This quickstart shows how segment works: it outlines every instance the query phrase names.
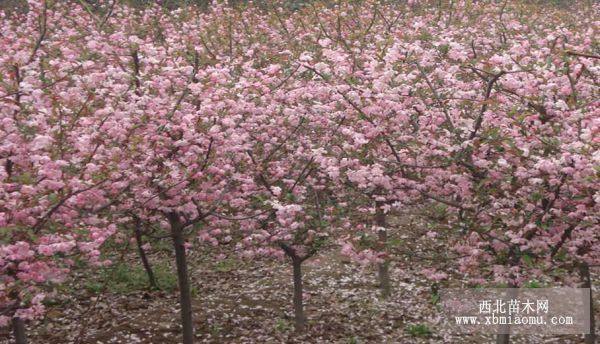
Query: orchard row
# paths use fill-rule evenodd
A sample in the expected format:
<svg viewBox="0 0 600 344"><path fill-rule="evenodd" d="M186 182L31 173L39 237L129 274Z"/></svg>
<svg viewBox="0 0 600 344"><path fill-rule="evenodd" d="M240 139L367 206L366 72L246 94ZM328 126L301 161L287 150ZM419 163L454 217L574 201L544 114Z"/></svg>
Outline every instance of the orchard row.
<svg viewBox="0 0 600 344"><path fill-rule="evenodd" d="M70 276L75 260L84 260L91 266L106 266L116 235L136 236L143 257L148 232L167 234L172 241L177 265L184 343L194 340L186 248L205 245L234 247L241 256L286 258L293 267L296 328L304 328L301 264L331 243L359 262L378 264L383 297L390 293L386 240L391 215L406 209L424 209L442 216L427 235L433 240L445 240L457 257L454 263L471 284L518 286L529 280L549 276L566 284L589 280L589 267L600 264L600 192L598 186L600 135L598 5L577 3L571 11L512 2L494 5L464 1L446 3L369 1L309 4L297 10L216 4L205 10L190 8L166 11L156 5L141 9L106 1L96 9L79 2L29 0L26 13L1 14L0 57L0 324L43 317L45 296ZM432 271L432 279L446 279L445 271Z"/></svg>

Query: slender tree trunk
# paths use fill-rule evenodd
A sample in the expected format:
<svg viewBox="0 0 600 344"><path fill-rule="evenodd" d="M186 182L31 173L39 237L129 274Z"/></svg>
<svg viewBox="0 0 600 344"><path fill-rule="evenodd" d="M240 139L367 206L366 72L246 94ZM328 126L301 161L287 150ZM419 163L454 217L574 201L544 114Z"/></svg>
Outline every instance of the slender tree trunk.
<svg viewBox="0 0 600 344"><path fill-rule="evenodd" d="M143 241L141 227L141 221L138 217L135 220L135 237L139 255L148 278L151 289L159 289L158 285L153 272L152 268L148 259L145 251L143 247Z"/></svg>
<svg viewBox="0 0 600 344"><path fill-rule="evenodd" d="M508 333L506 334L498 334L496 337L496 344L509 344L510 342L510 334ZM515 299L517 296L517 291L518 293L517 287L514 283L510 282L507 287L512 289L509 292L509 299ZM510 332L510 325L505 325L505 329L507 329L507 332ZM508 300L505 301L508 302Z"/></svg>
<svg viewBox="0 0 600 344"><path fill-rule="evenodd" d="M589 306L590 322L590 333L585 334L585 338L584 342L587 344L595 344L596 342L595 327L595 323L593 301L591 287L591 277L590 273L589 266L586 262L581 262L579 265L579 271L582 284L581 285L582 288L590 288L590 296L589 300L590 302Z"/></svg>
<svg viewBox="0 0 600 344"><path fill-rule="evenodd" d="M306 257L303 258L297 255L295 250L291 247L284 243L280 243L280 246L287 256L291 258L293 269L293 299L295 323L295 332L300 333L304 330L306 323L306 318L303 305L303 287L301 266Z"/></svg>
<svg viewBox="0 0 600 344"><path fill-rule="evenodd" d="M169 213L168 217L171 227L171 233L175 252L177 272L180 296L181 316L183 331L183 344L192 344L194 341L194 332L192 314L192 308L190 286L189 278L187 270L187 266L185 244L183 233L183 227L178 215L174 213Z"/></svg>
<svg viewBox="0 0 600 344"><path fill-rule="evenodd" d="M15 316L12 320L13 332L15 339L15 343L18 344L27 344L27 337L26 337L24 321L20 318Z"/></svg>
<svg viewBox="0 0 600 344"><path fill-rule="evenodd" d="M510 335L508 334L498 334L496 340L496 344L509 344L510 342Z"/></svg>
<svg viewBox="0 0 600 344"><path fill-rule="evenodd" d="M301 270L302 260L297 257L292 257L293 271L293 281L294 285L293 296L294 309L295 319L295 328L296 332L300 332L304 330L306 323L306 317L304 313L303 300L302 270Z"/></svg>
<svg viewBox="0 0 600 344"><path fill-rule="evenodd" d="M384 251L386 250L387 242L386 214L384 213L383 206L383 202L377 201L376 204L375 222L377 227L383 228L386 230L378 230L378 234L379 246L380 250ZM379 263L378 268L378 275L380 288L382 297L385 298L389 297L391 293L391 288L389 272L389 261L386 255L383 262Z"/></svg>

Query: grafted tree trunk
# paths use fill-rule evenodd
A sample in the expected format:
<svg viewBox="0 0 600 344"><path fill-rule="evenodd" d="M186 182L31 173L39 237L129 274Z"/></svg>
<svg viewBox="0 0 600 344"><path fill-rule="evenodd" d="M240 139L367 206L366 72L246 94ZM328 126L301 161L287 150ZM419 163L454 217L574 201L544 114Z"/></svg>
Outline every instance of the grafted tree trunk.
<svg viewBox="0 0 600 344"><path fill-rule="evenodd" d="M15 316L12 320L13 333L15 338L15 343L18 344L27 344L27 337L26 337L24 321L20 318Z"/></svg>
<svg viewBox="0 0 600 344"><path fill-rule="evenodd" d="M158 285L153 272L152 268L144 250L143 245L142 228L141 230L142 224L141 219L135 216L134 220L135 224L134 233L135 231L135 237L139 255L148 278L151 289L159 289Z"/></svg>
<svg viewBox="0 0 600 344"><path fill-rule="evenodd" d="M177 273L179 288L181 312L181 318L183 330L183 344L192 344L194 341L194 334L190 285L187 267L185 243L183 232L183 226L178 215L174 213L168 213L167 215L171 228L171 236L172 236L176 260Z"/></svg>
<svg viewBox="0 0 600 344"><path fill-rule="evenodd" d="M589 305L590 327L590 333L586 334L585 335L584 343L588 344L596 344L595 326L595 322L593 304L593 300L591 288L591 278L589 266L586 262L581 262L579 265L579 270L581 281L581 288L590 288Z"/></svg>
<svg viewBox="0 0 600 344"><path fill-rule="evenodd" d="M378 230L378 234L379 248L381 251L385 251L387 246L387 232L386 215L383 209L383 202L377 201L376 204L375 223L377 227L380 227L386 230ZM385 298L389 297L391 293L391 287L389 271L389 261L386 255L383 262L379 263L378 268L378 276L380 289L382 298Z"/></svg>

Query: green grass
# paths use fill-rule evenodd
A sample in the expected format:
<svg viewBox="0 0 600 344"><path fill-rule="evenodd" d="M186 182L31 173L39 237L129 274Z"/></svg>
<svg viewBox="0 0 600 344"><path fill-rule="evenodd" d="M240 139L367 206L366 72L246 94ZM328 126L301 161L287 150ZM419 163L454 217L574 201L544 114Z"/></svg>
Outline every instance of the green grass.
<svg viewBox="0 0 600 344"><path fill-rule="evenodd" d="M210 333L213 337L217 337L220 336L223 329L221 326L214 324L212 325L210 325L209 329Z"/></svg>
<svg viewBox="0 0 600 344"><path fill-rule="evenodd" d="M276 323L275 324L275 330L279 332L285 332L289 331L292 327L289 321L282 319L277 319Z"/></svg>
<svg viewBox="0 0 600 344"><path fill-rule="evenodd" d="M89 292L94 294L98 294L102 292L104 284L96 281L89 281L84 284L84 288Z"/></svg>
<svg viewBox="0 0 600 344"><path fill-rule="evenodd" d="M388 239L388 241L386 244L388 248L395 248L403 246L405 243L406 242L402 239L398 238L390 238L392 239Z"/></svg>
<svg viewBox="0 0 600 344"><path fill-rule="evenodd" d="M225 259L219 261L214 264L214 269L219 272L229 272L235 269L238 263L236 260L232 259Z"/></svg>
<svg viewBox="0 0 600 344"><path fill-rule="evenodd" d="M406 329L406 330L411 336L416 337L426 337L430 336L432 332L426 324L410 324Z"/></svg>
<svg viewBox="0 0 600 344"><path fill-rule="evenodd" d="M438 293L433 293L430 300L431 304L435 306L436 304L437 306L439 302L441 297L440 296Z"/></svg>
<svg viewBox="0 0 600 344"><path fill-rule="evenodd" d="M544 286L545 285L541 282L536 280L531 280L525 283L524 282L523 288L543 288Z"/></svg>
<svg viewBox="0 0 600 344"><path fill-rule="evenodd" d="M347 343L350 344L358 344L360 343L357 337L353 336L353 337L348 338Z"/></svg>
<svg viewBox="0 0 600 344"><path fill-rule="evenodd" d="M89 292L96 294L101 293L105 284L108 291L121 294L134 291L145 290L149 288L149 283L147 275L143 267L136 265L131 265L120 263L102 270L97 279L87 281L84 286ZM168 292L174 291L177 287L177 278L175 274L171 272L171 267L164 263L153 265L154 274L159 288Z"/></svg>

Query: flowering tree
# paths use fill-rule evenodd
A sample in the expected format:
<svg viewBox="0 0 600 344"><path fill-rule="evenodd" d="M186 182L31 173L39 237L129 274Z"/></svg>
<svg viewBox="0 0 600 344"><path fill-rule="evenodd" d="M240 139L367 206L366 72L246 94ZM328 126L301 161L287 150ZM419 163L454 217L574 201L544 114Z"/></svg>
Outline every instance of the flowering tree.
<svg viewBox="0 0 600 344"><path fill-rule="evenodd" d="M66 24L63 17L45 2L31 2L28 14L2 19L6 29L2 39L2 46L9 50L1 58L0 110L2 118L0 128L2 143L0 147L0 226L2 230L2 243L0 247L0 270L2 274L0 301L2 326L13 318L16 338L20 343L26 340L21 320L39 317L44 311L43 300L46 293L51 292L50 283L62 282L73 263L73 257L87 258L90 263L98 265L107 264L100 257L100 247L117 229L108 216L101 216L112 198L117 196L123 187L118 184L110 184L108 180L119 178L101 167L109 157L113 146L96 135L106 119L104 105L91 90L96 82L90 62L75 54L73 48L58 40L49 40L50 34ZM77 32L67 30L61 39L76 40L78 36Z"/></svg>
<svg viewBox="0 0 600 344"><path fill-rule="evenodd" d="M596 264L598 243L596 214L594 154L598 143L591 134L596 130L597 105L593 99L596 56L584 53L591 50L588 29L553 31L547 28L528 25L523 18L504 16L500 7L500 16L493 20L494 25L478 26L471 21L466 27L452 26L439 36L428 37L426 42L418 40L396 43L388 55L396 66L408 66L413 76L412 93L422 101L413 108L420 120L428 118L438 122L433 131L423 128L419 120L419 130L426 130L427 135L418 137L417 146L428 167L439 166L416 178L423 183L415 188L433 201L445 204L452 215L451 228L458 233L456 251L464 257L460 260L462 271L471 273L481 284L489 276L513 286L521 285L533 271L533 276L547 274L559 251L575 259L576 265ZM478 34L490 31L485 37L501 36L499 41L474 35L474 27ZM430 27L425 16L423 23L415 22L422 27ZM509 336L499 336L499 342L506 342ZM488 15L486 6L479 15ZM536 29L546 34L536 37Z"/></svg>
<svg viewBox="0 0 600 344"><path fill-rule="evenodd" d="M114 110L124 116L125 122L121 122L112 137L128 149L121 152L116 165L123 173L129 186L128 198L118 205L120 211L134 212L144 221L157 222L170 233L174 247L179 285L184 343L193 342L192 304L186 253L186 238L190 232L202 226L207 232L216 235L219 221L206 221L212 214L233 205L244 205L235 203L246 181L234 167L244 153L242 144L236 140L242 135L231 119L232 114L223 111L230 97L231 69L221 65L214 65L206 59L206 51L200 48L200 41L193 44L198 38L189 34L201 30L200 23L187 23L182 26L183 18L162 16L159 8L145 11L140 23L132 21L130 31L114 33L103 42L97 43L107 51L117 51L117 57L111 59L115 65L129 64L129 78L114 80L125 87L133 79L132 88ZM158 32L154 35L144 35L141 30L155 22ZM126 13L116 12L114 21Z"/></svg>
<svg viewBox="0 0 600 344"><path fill-rule="evenodd" d="M193 238L211 245L234 242L243 256L289 257L293 272L296 330L302 330L307 323L303 308L302 264L338 237L344 253L364 262L378 263L382 296L391 294L387 234L398 211L437 209L442 214L430 238L446 240L458 257L457 266L474 284L502 283L518 287L533 277L551 276L556 265L568 270L565 280L591 286L590 266L599 265L598 207L598 87L597 22L582 9L560 19L552 9L525 17L526 3L481 4L468 1L432 6L412 1L403 4L372 1L310 5L296 11L250 5L234 8L219 3L206 9L190 8L165 11L156 4L140 10L113 2L100 3L96 10L84 4L29 0L27 13L2 16L0 83L0 326L13 319L16 337L24 342L23 320L42 316L44 295L67 276L75 258L83 258L91 264L106 265L102 244L117 231L133 226L140 256L152 282L152 272L141 241L145 225L172 240L178 279L184 343L193 343L194 334L187 253Z"/></svg>
<svg viewBox="0 0 600 344"><path fill-rule="evenodd" d="M244 238L237 246L245 257L259 256L288 257L292 263L294 288L293 295L296 331L304 330L306 319L303 308L302 263L317 254L337 227L336 215L340 210L333 201L336 188L331 183L323 146L327 147L334 138L340 122L344 120L342 113L327 113L333 108L328 97L328 90L317 82L310 81L311 73L296 62L289 66L272 64L260 70L245 65L243 75L247 83L257 79L262 83L271 86L259 96L245 84L239 83L241 98L235 106L242 112L249 112L253 115L240 118L240 126L246 128L248 141L245 162L249 176L254 183L248 191L250 210L237 215ZM305 74L303 78L292 79L284 74L286 69L291 73ZM299 59L306 59L307 55L302 55ZM282 86L282 81L289 81Z"/></svg>

